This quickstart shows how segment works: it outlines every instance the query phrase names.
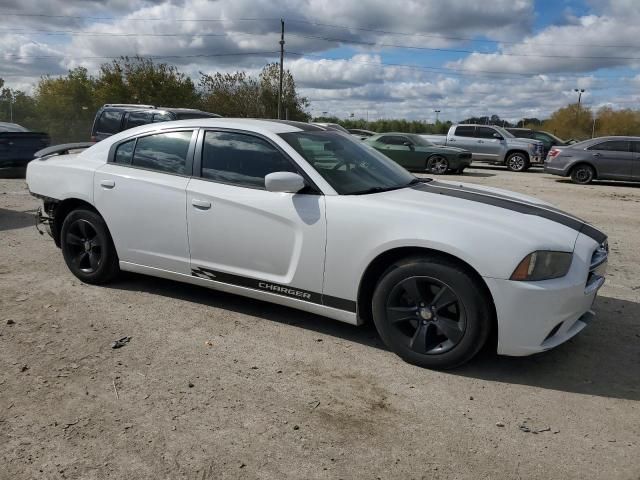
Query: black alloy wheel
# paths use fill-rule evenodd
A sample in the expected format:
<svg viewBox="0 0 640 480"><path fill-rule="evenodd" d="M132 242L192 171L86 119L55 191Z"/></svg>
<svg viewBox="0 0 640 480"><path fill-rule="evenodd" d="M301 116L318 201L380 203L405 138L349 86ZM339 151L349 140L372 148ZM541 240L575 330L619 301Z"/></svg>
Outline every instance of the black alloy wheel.
<svg viewBox="0 0 640 480"><path fill-rule="evenodd" d="M74 275L84 282L94 284L101 284L112 280L119 272L119 263L116 251L106 225L101 216L92 210L78 209L69 213L62 224L61 235L61 245L63 256L68 267Z"/></svg>
<svg viewBox="0 0 640 480"><path fill-rule="evenodd" d="M456 367L470 360L485 345L492 326L493 310L491 297L481 279L468 268L449 258L426 254L422 256L402 259L391 265L381 277L375 289L372 300L373 320L382 339L387 346L406 361L423 367L444 369Z"/></svg>
<svg viewBox="0 0 640 480"><path fill-rule="evenodd" d="M404 336L407 347L417 353L430 355L443 353L450 350L458 344L463 337L466 327L466 314L462 304L453 289L437 279L428 277L410 277L395 285L388 298L386 309L387 319L397 331L397 335Z"/></svg>
<svg viewBox="0 0 640 480"><path fill-rule="evenodd" d="M85 273L93 273L97 271L102 261L104 246L103 242L98 235L95 227L85 219L78 219L69 225L64 241L68 251L71 256L71 260L78 269Z"/></svg>

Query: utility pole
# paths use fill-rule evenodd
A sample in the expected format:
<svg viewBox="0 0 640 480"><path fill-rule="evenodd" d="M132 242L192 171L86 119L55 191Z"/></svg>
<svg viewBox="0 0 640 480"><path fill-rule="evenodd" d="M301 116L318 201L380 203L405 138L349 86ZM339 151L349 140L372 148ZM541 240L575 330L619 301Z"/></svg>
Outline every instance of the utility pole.
<svg viewBox="0 0 640 480"><path fill-rule="evenodd" d="M441 110L434 110L435 114L436 114L436 118L435 123L438 124L439 120L439 112L440 114Z"/></svg>
<svg viewBox="0 0 640 480"><path fill-rule="evenodd" d="M578 106L580 106L582 93L586 92L585 91L585 89L581 89L575 88L574 91L578 93Z"/></svg>
<svg viewBox="0 0 640 480"><path fill-rule="evenodd" d="M283 88L283 69L284 47L285 43L284 38L284 21L285 20L281 19L281 29L280 50L279 80L278 103L278 119L282 119L282 110Z"/></svg>

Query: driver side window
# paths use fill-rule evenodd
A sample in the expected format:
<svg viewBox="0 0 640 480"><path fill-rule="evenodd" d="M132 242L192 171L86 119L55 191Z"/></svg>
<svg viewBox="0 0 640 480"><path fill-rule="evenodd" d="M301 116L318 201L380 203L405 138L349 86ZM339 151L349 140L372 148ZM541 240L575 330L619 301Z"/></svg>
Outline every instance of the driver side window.
<svg viewBox="0 0 640 480"><path fill-rule="evenodd" d="M264 177L271 173L284 171L297 173L296 167L274 147L266 141L255 136L241 133L227 132L207 131L205 135L202 156L202 178L208 179L244 187L265 189Z"/></svg>
<svg viewBox="0 0 640 480"><path fill-rule="evenodd" d="M409 142L409 141L406 137L398 136L384 136L386 137L382 137L381 142L390 145L403 145L407 142Z"/></svg>

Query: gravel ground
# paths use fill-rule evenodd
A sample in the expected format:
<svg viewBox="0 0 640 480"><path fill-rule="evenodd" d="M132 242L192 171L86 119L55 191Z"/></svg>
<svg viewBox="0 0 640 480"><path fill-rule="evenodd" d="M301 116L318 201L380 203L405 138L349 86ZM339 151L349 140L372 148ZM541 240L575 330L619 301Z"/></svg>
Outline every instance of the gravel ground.
<svg viewBox="0 0 640 480"><path fill-rule="evenodd" d="M610 235L611 255L608 280L596 304L598 319L573 340L551 352L528 358L499 357L487 351L466 367L448 373L425 370L407 364L385 349L372 326L355 327L283 307L162 280L128 274L108 288L83 285L70 274L52 241L37 234L31 216L38 203L28 193L23 179L0 179L0 479L100 479L327 478L480 479L487 478L640 479L640 185L605 183L582 187L539 172L516 174L496 168L471 169L458 179L536 195L597 224ZM128 345L113 351L110 342L131 335Z"/></svg>

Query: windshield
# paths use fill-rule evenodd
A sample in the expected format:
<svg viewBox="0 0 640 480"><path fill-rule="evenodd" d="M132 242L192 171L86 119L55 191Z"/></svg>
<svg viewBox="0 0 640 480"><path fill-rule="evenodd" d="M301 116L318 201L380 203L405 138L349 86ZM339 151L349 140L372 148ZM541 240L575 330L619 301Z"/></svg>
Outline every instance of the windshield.
<svg viewBox="0 0 640 480"><path fill-rule="evenodd" d="M279 134L281 137L315 168L322 177L341 195L346 195L372 193L405 187L420 180L373 148L354 138L334 131L315 131L313 132L296 132Z"/></svg>
<svg viewBox="0 0 640 480"><path fill-rule="evenodd" d="M405 134L412 142L414 145L421 146L433 146L433 143L432 143L421 136L416 134L412 134L408 135Z"/></svg>

